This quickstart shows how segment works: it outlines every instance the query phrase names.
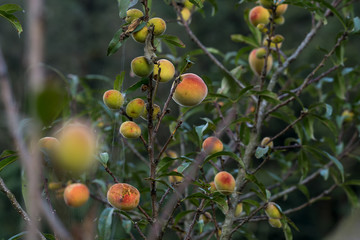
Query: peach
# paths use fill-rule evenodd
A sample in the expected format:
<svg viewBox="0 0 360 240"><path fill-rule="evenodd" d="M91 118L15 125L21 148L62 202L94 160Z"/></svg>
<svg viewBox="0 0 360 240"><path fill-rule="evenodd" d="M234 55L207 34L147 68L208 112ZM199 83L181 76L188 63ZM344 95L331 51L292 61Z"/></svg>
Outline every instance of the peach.
<svg viewBox="0 0 360 240"><path fill-rule="evenodd" d="M134 74L140 77L148 77L153 70L154 66L155 65L143 56L140 56L135 58L131 61L131 70L132 70Z"/></svg>
<svg viewBox="0 0 360 240"><path fill-rule="evenodd" d="M48 189L51 190L56 190L61 189L63 185L62 184L61 182L49 182L48 185Z"/></svg>
<svg viewBox="0 0 360 240"><path fill-rule="evenodd" d="M132 33L132 36L135 41L141 43L145 43L146 38L148 34L148 28L149 27L145 26L143 28L138 31Z"/></svg>
<svg viewBox="0 0 360 240"><path fill-rule="evenodd" d="M276 13L276 16L280 16L284 14L286 11L288 7L288 4L281 4L277 5L275 13Z"/></svg>
<svg viewBox="0 0 360 240"><path fill-rule="evenodd" d="M169 182L172 183L182 182L183 181L183 177L181 176L169 176L168 179L169 177ZM176 169L172 170L175 172L178 172L178 170Z"/></svg>
<svg viewBox="0 0 360 240"><path fill-rule="evenodd" d="M344 110L341 115L343 118L344 122L352 122L354 117L354 113L348 110Z"/></svg>
<svg viewBox="0 0 360 240"><path fill-rule="evenodd" d="M118 183L113 185L109 188L109 189L107 193L107 199L110 204L114 207L121 210L128 211L135 209L138 205L140 201L140 193L137 188L136 188L131 185L124 183Z"/></svg>
<svg viewBox="0 0 360 240"><path fill-rule="evenodd" d="M239 217L243 211L243 204L242 203L238 203L235 210L235 217Z"/></svg>
<svg viewBox="0 0 360 240"><path fill-rule="evenodd" d="M264 137L261 142L261 146L264 147L268 146L269 148L273 148L274 146L273 142L272 141L270 142L269 143L270 137Z"/></svg>
<svg viewBox="0 0 360 240"><path fill-rule="evenodd" d="M169 157L172 158L178 158L178 155L175 151L171 150L167 150L166 152L162 154L161 158Z"/></svg>
<svg viewBox="0 0 360 240"><path fill-rule="evenodd" d="M210 213L209 212L205 212L199 216L199 220L201 220L205 223L203 224L206 224L212 220L212 217Z"/></svg>
<svg viewBox="0 0 360 240"><path fill-rule="evenodd" d="M214 181L213 181L209 183L210 185L210 192L215 192L217 190L215 185Z"/></svg>
<svg viewBox="0 0 360 240"><path fill-rule="evenodd" d="M131 23L132 21L141 17L143 17L144 14L143 13L141 10L134 8L132 9L127 10L125 20L127 23Z"/></svg>
<svg viewBox="0 0 360 240"><path fill-rule="evenodd" d="M273 6L274 5L274 1L272 0L260 0L261 7L262 6L265 8L271 9Z"/></svg>
<svg viewBox="0 0 360 240"><path fill-rule="evenodd" d="M281 219L282 215L277 204L273 202L269 202L266 207L265 210L266 215L270 218L277 219Z"/></svg>
<svg viewBox="0 0 360 240"><path fill-rule="evenodd" d="M152 119L155 120L156 120L158 115L160 112L161 111L160 106L159 106L156 104L154 104L153 107L153 112ZM144 118L142 119L147 120L148 116L147 108L148 104L149 103L147 103L141 116L141 118Z"/></svg>
<svg viewBox="0 0 360 240"><path fill-rule="evenodd" d="M85 125L77 123L67 125L63 128L59 135L59 146L56 153L57 154L56 163L65 170L75 173L81 173L89 169L96 164L94 156L96 153L96 138L91 128Z"/></svg>
<svg viewBox="0 0 360 240"><path fill-rule="evenodd" d="M260 49L258 48L253 50L252 50L250 54L248 59L250 67L255 74L259 76L260 76L262 71L264 67L265 62L265 58L258 58L257 55L257 51ZM272 66L273 60L271 55L270 54L267 60L267 65L266 72L267 74L270 70Z"/></svg>
<svg viewBox="0 0 360 240"><path fill-rule="evenodd" d="M74 207L79 207L83 205L88 201L90 193L88 188L86 185L79 183L75 183L67 186L63 194L65 203L69 206Z"/></svg>
<svg viewBox="0 0 360 240"><path fill-rule="evenodd" d="M276 35L272 37L271 38L270 48L276 49L276 46L280 49L282 45L282 43L284 39L284 37L283 36L278 34L279 35ZM266 47L268 46L268 42L267 38L264 38L263 42L263 46Z"/></svg>
<svg viewBox="0 0 360 240"><path fill-rule="evenodd" d="M129 138L131 139L140 137L141 133L141 129L135 122L131 121L126 121L121 124L119 131L124 138Z"/></svg>
<svg viewBox="0 0 360 240"><path fill-rule="evenodd" d="M233 176L229 173L225 171L220 171L222 172L217 173L214 179L214 181L217 191L225 195L229 195L233 193L235 188L235 180Z"/></svg>
<svg viewBox="0 0 360 240"><path fill-rule="evenodd" d="M137 118L140 117L143 112L145 107L145 103L143 99L139 98L136 98L129 102L126 107L126 113L129 117L133 118Z"/></svg>
<svg viewBox="0 0 360 240"><path fill-rule="evenodd" d="M223 150L223 145L221 141L216 137L212 137L214 136L206 138L203 142L202 147L204 151L207 155L211 155L215 153L219 152Z"/></svg>
<svg viewBox="0 0 360 240"><path fill-rule="evenodd" d="M175 68L174 66L169 60L165 59L159 59L154 66L153 76L156 81L159 77L159 81L162 82L167 82L171 80L174 77L175 73ZM159 68L160 70L160 76L158 76L159 72Z"/></svg>
<svg viewBox="0 0 360 240"><path fill-rule="evenodd" d="M278 219L269 218L268 221L271 226L275 228L282 228L282 224L280 220Z"/></svg>
<svg viewBox="0 0 360 240"><path fill-rule="evenodd" d="M182 18L185 22L190 23L191 17L191 12L188 8L184 7L181 11L180 13L182 17ZM181 25L182 25L180 16L179 15L177 19L179 23Z"/></svg>
<svg viewBox="0 0 360 240"><path fill-rule="evenodd" d="M257 6L253 8L252 8L249 13L249 20L253 26L254 24L255 28L258 24L263 24L265 25L269 23L270 14L268 10L261 6Z"/></svg>
<svg viewBox="0 0 360 240"><path fill-rule="evenodd" d="M204 100L207 95L208 91L208 89L205 83L198 75L191 73L187 73L180 76L181 81L178 85L175 91L173 96L173 100L178 104L182 106L188 107L191 106L195 106L199 104Z"/></svg>
<svg viewBox="0 0 360 240"><path fill-rule="evenodd" d="M59 147L59 143L58 139L57 139L53 137L44 137L39 140L38 145L40 149L45 151L46 153L50 155L55 153L58 147Z"/></svg>
<svg viewBox="0 0 360 240"><path fill-rule="evenodd" d="M157 36L158 36L164 33L166 29L166 25L165 21L161 18L157 17L153 18L151 18L148 22L149 25L153 25L154 27L154 35Z"/></svg>
<svg viewBox="0 0 360 240"><path fill-rule="evenodd" d="M124 102L124 95L120 92L117 90L112 89L105 92L103 96L103 101L106 106L110 109L115 110L117 110L121 108Z"/></svg>
<svg viewBox="0 0 360 240"><path fill-rule="evenodd" d="M278 25L283 25L285 22L285 18L283 16L279 16L274 19L274 23Z"/></svg>

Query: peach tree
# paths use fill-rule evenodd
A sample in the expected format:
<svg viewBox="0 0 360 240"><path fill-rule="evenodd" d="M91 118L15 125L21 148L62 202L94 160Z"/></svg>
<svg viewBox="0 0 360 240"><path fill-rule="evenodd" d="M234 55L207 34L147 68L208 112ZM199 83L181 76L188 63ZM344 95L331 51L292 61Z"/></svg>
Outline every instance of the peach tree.
<svg viewBox="0 0 360 240"><path fill-rule="evenodd" d="M222 3L215 0L164 0L164 6L171 7L176 24L181 24L183 32L168 34L172 21L152 11L152 0L118 0L119 16L122 22L109 44L106 55L122 54L118 50L125 47L125 41L136 41L144 54L134 57L127 63L131 70L121 72L113 79L103 76L89 76L64 75L55 71L63 81L59 83L47 83L34 92L32 116L35 130L29 140L21 137L16 129L20 117L15 107L4 57L0 59L2 95L10 129L18 151L3 151L0 160L0 171L5 171L8 165L20 159L24 170L22 187L26 210L22 207L1 178L0 187L28 225L28 230L11 238L16 240L23 235L43 239L252 239L269 234L256 229L258 225L290 239L301 230L291 218L315 202L329 198L336 189L343 189L353 207L359 207L357 196L352 185L359 185L360 181L353 176L352 168L358 159L356 152L359 145L359 122L358 65L347 61L347 43L360 32L360 19L354 16L353 1L347 0L284 1L268 0L234 2L248 27L226 38L238 43L239 49L223 54L215 47L206 47L192 29L190 24L206 24L207 19L221 8ZM297 46L286 48L291 32L279 34L278 29L286 23L287 10L297 8L307 12L311 23L309 29ZM22 9L14 4L0 5L0 15L8 19L20 32L21 27L13 13ZM195 69L197 55L205 55L208 65L216 66L216 74L212 75L205 69ZM297 61L308 48L318 56L309 64ZM315 38L325 38L332 44L325 48L312 44ZM329 27L331 18L340 26L326 35L320 31ZM195 43L196 49L191 49L183 43L186 37ZM202 23L192 22L192 16L202 14ZM92 80L101 82L100 88L91 84ZM301 203L293 193L303 194ZM34 179L33 164L39 169ZM316 191L311 187L315 182L317 186Z"/></svg>

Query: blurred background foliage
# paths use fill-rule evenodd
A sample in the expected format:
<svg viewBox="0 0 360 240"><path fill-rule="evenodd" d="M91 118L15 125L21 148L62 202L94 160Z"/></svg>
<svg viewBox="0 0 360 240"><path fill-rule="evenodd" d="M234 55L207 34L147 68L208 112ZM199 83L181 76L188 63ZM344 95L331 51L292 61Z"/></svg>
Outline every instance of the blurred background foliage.
<svg viewBox="0 0 360 240"><path fill-rule="evenodd" d="M83 109L96 122L101 116L102 111L99 102L104 91L112 87L112 82L121 71L126 71L124 89L138 81L130 75L130 61L135 57L143 54L143 45L130 40L126 42L118 52L110 57L106 56L107 45L122 23L118 16L117 1L87 0L64 0L62 1L46 1L45 27L46 31L46 53L44 65L49 81L55 78L61 84L63 75L75 81L79 81L86 94L77 96L82 104L80 109L71 109L72 113L81 114ZM190 27L206 47L212 48L218 59L222 61L229 70L236 67L238 62L247 64L247 56L252 47L231 41L230 34L248 35L250 32L244 20L244 12L256 4L250 2L238 5L236 1L217 1L219 11L212 17L212 6L206 1L203 13L197 12L193 15ZM351 213L351 207L346 196L342 190L338 189L332 195L332 200L318 202L303 210L290 216L299 228L301 232L294 232L295 239L322 239L336 227L340 220ZM26 9L24 13L18 13L17 16L23 24L24 32L20 38L7 21L0 21L0 41L9 69L16 98L25 117L29 111L29 100L27 76L24 59L27 27L25 19ZM329 19L326 25L290 68L300 80L308 74L308 68L319 62L323 55L322 49L329 49L336 40L336 34L342 26L335 17ZM285 15L286 23L275 30L286 38L282 48L286 52L291 52L302 40L311 27L311 16L309 11L291 5ZM177 48L176 58L171 57L175 63L179 63L187 55L198 48L189 38L183 27L176 22L176 15L172 7L167 5L162 1L153 1L152 15L161 17L167 21L167 34L177 35L187 46L183 49ZM20 232L24 223L15 210L9 207L9 200L0 193L0 239L6 239ZM195 63L192 68L192 72L207 76L207 81L219 88L222 77L215 65L205 55L191 55L191 60ZM18 161L0 173L17 198L21 200L21 173ZM267 221L249 225L249 232L253 231L258 239L282 239L282 232L268 227ZM348 40L346 47L346 63L350 68L359 65L359 35ZM0 142L1 150L9 149L14 150L5 119L5 115L1 105L0 112ZM278 202L285 209L301 204L307 199L299 190L292 194L291 201ZM82 215L76 211L63 206L57 206L65 211L58 212L68 225L72 224L71 219ZM273 120L264 128L264 135L275 135L282 127L282 121ZM107 149L114 155L122 155L121 146L116 145L116 138L109 129L109 135L104 137L115 142L115 148ZM321 192L324 188L324 182L320 178L309 186L309 192ZM170 85L161 85L158 102L163 101L167 96ZM360 16L360 4L355 2L348 7L354 9L354 16ZM344 107L339 102L333 106L335 114L341 114ZM302 98L306 106L319 99L315 97ZM355 165L349 172L354 175L360 171L359 166ZM11 3L16 3L25 8L25 0L12 0ZM164 45L162 54L170 58L168 47ZM191 124L204 124L203 120L193 118ZM252 72L246 72L242 77L251 80ZM291 132L277 141L280 142L295 133ZM131 97L140 96L140 90L131 93ZM360 188L354 188L355 193L359 196ZM176 106L173 102L170 106L176 112ZM241 52L238 61L234 58ZM360 77L355 77L354 81L358 81ZM24 121L24 129L28 125ZM277 168L276 164L269 167ZM329 130L323 129L324 134ZM97 121L103 123L104 119Z"/></svg>

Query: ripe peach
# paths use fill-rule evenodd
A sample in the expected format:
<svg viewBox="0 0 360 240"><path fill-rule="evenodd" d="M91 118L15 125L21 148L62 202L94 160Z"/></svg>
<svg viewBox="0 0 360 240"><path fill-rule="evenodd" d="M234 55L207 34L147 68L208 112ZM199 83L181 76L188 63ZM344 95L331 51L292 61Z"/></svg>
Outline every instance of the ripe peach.
<svg viewBox="0 0 360 240"><path fill-rule="evenodd" d="M126 113L129 117L136 118L140 117L143 112L145 107L145 103L143 99L139 98L136 98L129 102L126 107Z"/></svg>
<svg viewBox="0 0 360 240"><path fill-rule="evenodd" d="M148 34L148 28L149 27L145 26L140 30L132 33L132 36L135 41L140 43L144 43Z"/></svg>
<svg viewBox="0 0 360 240"><path fill-rule="evenodd" d="M265 62L265 58L257 58L257 51L260 49L253 49L249 55L249 59L248 57L249 64L252 70L256 75L260 76L262 71L264 67ZM273 60L271 55L269 55L267 62L267 67L266 72L267 74L270 70L272 66Z"/></svg>
<svg viewBox="0 0 360 240"><path fill-rule="evenodd" d="M249 13L249 20L255 27L259 24L265 24L265 25L269 23L269 20L270 14L268 10L261 6L257 6L253 8L252 8Z"/></svg>
<svg viewBox="0 0 360 240"><path fill-rule="evenodd" d="M344 122L352 122L354 117L354 113L348 110L344 110L341 115L343 118Z"/></svg>
<svg viewBox="0 0 360 240"><path fill-rule="evenodd" d="M279 209L279 208L276 203L272 202L269 202L266 207L265 210L266 215L270 218L277 219L281 219L282 215Z"/></svg>
<svg viewBox="0 0 360 240"><path fill-rule="evenodd" d="M142 11L138 9L134 8L132 9L127 10L126 15L125 21L128 23L131 23L132 21L141 17L144 15Z"/></svg>
<svg viewBox="0 0 360 240"><path fill-rule="evenodd" d="M273 148L274 146L273 142L272 141L270 142L269 143L270 137L264 137L261 142L261 146L264 147L268 146L269 148Z"/></svg>
<svg viewBox="0 0 360 240"><path fill-rule="evenodd" d="M217 173L214 179L215 184L217 191L225 195L229 195L234 192L235 186L235 180L233 176L229 173L225 171L223 171L218 173Z"/></svg>
<svg viewBox="0 0 360 240"><path fill-rule="evenodd" d="M282 224L280 220L278 219L269 218L268 221L271 226L275 228L282 228Z"/></svg>
<svg viewBox="0 0 360 240"><path fill-rule="evenodd" d="M162 82L167 82L171 80L174 77L175 73L175 68L174 66L169 60L165 59L159 59L155 65L154 63L154 69L153 74L154 76L154 80L157 80L159 71L160 68L160 72L159 81Z"/></svg>
<svg viewBox="0 0 360 240"><path fill-rule="evenodd" d="M141 129L135 122L131 121L126 121L121 124L119 131L124 138L131 138L129 139L138 138L141 134Z"/></svg>
<svg viewBox="0 0 360 240"><path fill-rule="evenodd" d="M156 104L154 104L153 107L153 114L152 119L155 120L157 119L157 116L160 112L161 111L160 106L159 106ZM147 109L148 103L147 103L141 116L141 118L144 118L142 119L147 120L148 118L148 114Z"/></svg>
<svg viewBox="0 0 360 240"><path fill-rule="evenodd" d="M221 141L216 137L212 136L207 138L203 141L202 147L206 154L209 155L219 152L223 150L223 145Z"/></svg>
<svg viewBox="0 0 360 240"><path fill-rule="evenodd" d="M235 210L235 217L239 217L241 214L243 210L243 204L242 203L238 203Z"/></svg>
<svg viewBox="0 0 360 240"><path fill-rule="evenodd" d="M69 185L65 188L64 195L63 193L65 203L69 206L74 207L79 207L83 205L88 201L90 193L89 194L89 190L86 185L80 183L77 183Z"/></svg>
<svg viewBox="0 0 360 240"><path fill-rule="evenodd" d="M191 17L191 12L188 8L184 7L181 11L180 13L182 17L182 18L185 22L190 23ZM182 25L180 16L179 15L177 19L179 23L181 25Z"/></svg>
<svg viewBox="0 0 360 240"><path fill-rule="evenodd" d="M143 56L141 56L134 58L131 62L131 69L135 75L139 76L140 77L147 77L152 72L154 67L153 63L148 60Z"/></svg>
<svg viewBox="0 0 360 240"><path fill-rule="evenodd" d="M50 155L55 153L58 147L59 147L59 143L58 139L57 139L53 137L44 137L39 140L38 145L40 149L45 151L46 153Z"/></svg>
<svg viewBox="0 0 360 240"><path fill-rule="evenodd" d="M206 95L207 97L208 89L205 83L198 75L191 73L187 73L180 76L181 81L174 92L173 99L176 103L182 106L187 106L185 107L194 106L199 104L205 99Z"/></svg>
<svg viewBox="0 0 360 240"><path fill-rule="evenodd" d="M75 173L81 173L87 170L91 167L96 163L94 156L96 153L96 138L91 128L85 125L78 123L73 123L75 124L70 124L64 127L60 133L58 138L60 143L56 153L57 153L56 163L65 170Z"/></svg>
<svg viewBox="0 0 360 240"><path fill-rule="evenodd" d="M117 110L121 108L124 102L124 95L120 92L117 90L112 89L114 90L109 90L104 93L103 97L103 101L106 106L110 109L115 110Z"/></svg>
<svg viewBox="0 0 360 240"><path fill-rule="evenodd" d="M288 4L281 4L277 5L275 13L276 13L276 16L280 16L284 14L286 11L288 7Z"/></svg>
<svg viewBox="0 0 360 240"><path fill-rule="evenodd" d="M137 207L139 203L140 199L140 192L136 188L131 185L124 183L118 183L111 186L107 193L107 199L110 204L114 207L121 210L128 211L129 211Z"/></svg>
<svg viewBox="0 0 360 240"><path fill-rule="evenodd" d="M165 21L161 18L157 17L153 18L151 18L148 22L149 25L154 25L154 35L157 36L158 36L164 33L166 29L166 25Z"/></svg>
<svg viewBox="0 0 360 240"><path fill-rule="evenodd" d="M169 177L169 182L172 183L182 182L183 181L183 177L181 176L169 176L168 179ZM172 170L175 172L178 172L178 170L176 169Z"/></svg>

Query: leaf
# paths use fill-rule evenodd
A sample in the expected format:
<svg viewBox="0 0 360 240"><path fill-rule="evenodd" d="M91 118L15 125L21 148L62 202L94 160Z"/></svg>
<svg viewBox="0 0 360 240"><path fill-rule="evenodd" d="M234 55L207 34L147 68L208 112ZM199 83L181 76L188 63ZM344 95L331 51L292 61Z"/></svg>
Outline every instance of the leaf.
<svg viewBox="0 0 360 240"><path fill-rule="evenodd" d="M176 36L170 35L160 35L162 36L158 36L158 38L163 40L163 41L167 43L181 48L185 48L186 47L184 43Z"/></svg>
<svg viewBox="0 0 360 240"><path fill-rule="evenodd" d="M314 136L314 127L313 129L314 120L312 118L308 117L307 117L303 119L303 122L306 134L309 139L316 140Z"/></svg>
<svg viewBox="0 0 360 240"><path fill-rule="evenodd" d="M99 154L99 158L98 158L101 164L102 163L106 168L109 158L109 156L107 152L104 152Z"/></svg>
<svg viewBox="0 0 360 240"><path fill-rule="evenodd" d="M134 84L124 91L127 94L131 93L138 89L139 88L144 84L148 84L149 83L149 79L147 78L143 78L145 79L142 79L136 83Z"/></svg>
<svg viewBox="0 0 360 240"><path fill-rule="evenodd" d="M8 165L14 162L18 159L18 157L15 151L5 150L1 153L0 158L0 172Z"/></svg>
<svg viewBox="0 0 360 240"><path fill-rule="evenodd" d="M9 14L15 13L15 12L19 11L23 11L23 10L19 5L15 4L4 4L0 6L0 11L3 11Z"/></svg>
<svg viewBox="0 0 360 240"><path fill-rule="evenodd" d="M174 220L174 225L178 225L177 224L181 219L182 218L188 214L196 211L194 210L185 210L187 211L182 211L178 214L176 216Z"/></svg>
<svg viewBox="0 0 360 240"><path fill-rule="evenodd" d="M286 240L292 240L293 238L292 232L291 229L287 223L285 222L283 225L283 229L284 235Z"/></svg>
<svg viewBox="0 0 360 240"><path fill-rule="evenodd" d="M126 233L129 234L131 232L132 222L132 221L127 219L123 219L122 221L122 225Z"/></svg>
<svg viewBox="0 0 360 240"><path fill-rule="evenodd" d="M100 215L98 222L98 236L100 240L106 240L111 238L111 234L112 216L115 209L113 208L105 208Z"/></svg>
<svg viewBox="0 0 360 240"><path fill-rule="evenodd" d="M261 192L265 200L266 198L267 200L267 195L265 186L264 185L264 184L259 181L258 180L255 176L250 174L246 174L245 178L256 185L257 185Z"/></svg>
<svg viewBox="0 0 360 240"><path fill-rule="evenodd" d="M204 220L202 219L201 218L198 222L199 232L202 233L203 232L204 224Z"/></svg>
<svg viewBox="0 0 360 240"><path fill-rule="evenodd" d="M122 39L120 39L121 34L122 36L123 30L121 27L114 35L110 42L108 46L107 52L107 56L110 56L117 52L118 50L122 45L128 38L128 35L126 38Z"/></svg>
<svg viewBox="0 0 360 240"><path fill-rule="evenodd" d="M278 101L278 96L273 92L266 90L262 90L264 91L250 91L250 93L261 96L262 98L271 103L276 104L280 103L279 99Z"/></svg>
<svg viewBox="0 0 360 240"><path fill-rule="evenodd" d="M338 19L344 27L346 30L347 28L347 27L344 20L341 15L337 10L336 8L335 8L329 3L324 0L315 0L316 2L320 2L321 5L323 5L329 9Z"/></svg>
<svg viewBox="0 0 360 240"><path fill-rule="evenodd" d="M360 19L359 17L355 17L353 20L354 24L354 27L353 32L355 33L359 33L360 31Z"/></svg>
<svg viewBox="0 0 360 240"><path fill-rule="evenodd" d="M226 214L228 212L229 208L228 204L225 198L223 197L225 196L220 195L219 196L213 199L213 200L224 214Z"/></svg>
<svg viewBox="0 0 360 240"><path fill-rule="evenodd" d="M259 44L252 38L244 36L240 34L233 34L230 36L232 41L237 42L242 42L252 46L256 48L260 47L259 46Z"/></svg>
<svg viewBox="0 0 360 240"><path fill-rule="evenodd" d="M204 163L205 163L214 158L216 158L220 156L229 156L234 159L239 163L241 167L245 169L245 167L244 163L241 158L236 155L235 153L226 151L220 151L222 152L218 152L214 154L207 156L205 160L204 159Z"/></svg>
<svg viewBox="0 0 360 240"><path fill-rule="evenodd" d="M22 238L29 232L25 231L20 233L19 233L9 238L8 240L17 240Z"/></svg>
<svg viewBox="0 0 360 240"><path fill-rule="evenodd" d="M255 157L258 159L262 158L267 152L268 152L269 148L268 146L264 148L259 146L259 148L258 146L255 153Z"/></svg>
<svg viewBox="0 0 360 240"><path fill-rule="evenodd" d="M18 18L13 15L8 13L9 12L3 11L0 10L0 16L6 19L14 26L17 31L19 36L21 35L19 34L21 34L23 30L19 20L18 19Z"/></svg>
<svg viewBox="0 0 360 240"><path fill-rule="evenodd" d="M344 169L342 163L336 158L328 153L328 152L325 151L323 152L325 156L326 156L335 164L339 171L341 175L343 183L344 181Z"/></svg>
<svg viewBox="0 0 360 240"><path fill-rule="evenodd" d="M324 178L325 182L328 178L329 176L329 169L327 168L323 169L320 170L320 175Z"/></svg>
<svg viewBox="0 0 360 240"><path fill-rule="evenodd" d="M342 186L342 187L346 194L350 202L353 207L358 208L360 205L359 200L357 195L350 187L343 185Z"/></svg>
<svg viewBox="0 0 360 240"><path fill-rule="evenodd" d="M120 18L124 18L126 17L126 13L130 6L131 0L118 0L119 16Z"/></svg>
<svg viewBox="0 0 360 240"><path fill-rule="evenodd" d="M113 88L116 90L121 91L121 87L122 87L125 75L125 71L123 71L115 77L117 78L115 79Z"/></svg>
<svg viewBox="0 0 360 240"><path fill-rule="evenodd" d="M348 185L355 185L360 186L360 179L354 179L352 180L347 181L343 184Z"/></svg>
<svg viewBox="0 0 360 240"><path fill-rule="evenodd" d="M195 131L196 131L198 138L200 144L203 136L203 133L207 128L209 125L207 122L205 125L202 125L195 127Z"/></svg>
<svg viewBox="0 0 360 240"><path fill-rule="evenodd" d="M196 7L203 8L203 1L201 0L190 0L190 2L194 4Z"/></svg>

